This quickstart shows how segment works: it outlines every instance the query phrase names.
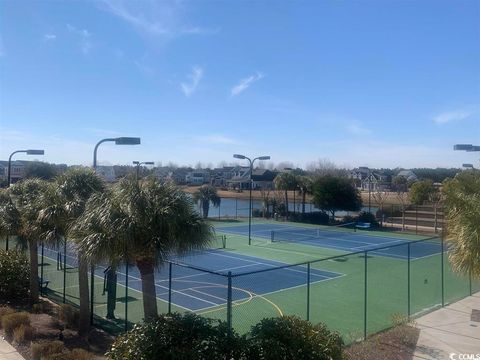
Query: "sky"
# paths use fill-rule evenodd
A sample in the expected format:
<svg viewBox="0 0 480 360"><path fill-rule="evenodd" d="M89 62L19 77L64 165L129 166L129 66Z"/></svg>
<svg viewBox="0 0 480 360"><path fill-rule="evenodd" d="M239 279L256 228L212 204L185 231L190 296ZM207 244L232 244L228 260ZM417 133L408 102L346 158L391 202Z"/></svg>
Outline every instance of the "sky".
<svg viewBox="0 0 480 360"><path fill-rule="evenodd" d="M231 163L235 152L253 157L269 154L275 163L288 161L301 168L320 159L328 159L340 166L399 167L461 167L462 163L480 164L480 153L454 152L453 145L457 143L480 145L480 1L394 1L265 1L167 1L28 1L0 0L0 159L5 159L16 149L36 148L45 149L45 157L16 155L16 159L37 159L55 163L92 165L93 147L99 139L123 136L141 136L140 146L116 146L112 143L102 144L98 151L99 164L129 164L134 160L185 165Z"/></svg>

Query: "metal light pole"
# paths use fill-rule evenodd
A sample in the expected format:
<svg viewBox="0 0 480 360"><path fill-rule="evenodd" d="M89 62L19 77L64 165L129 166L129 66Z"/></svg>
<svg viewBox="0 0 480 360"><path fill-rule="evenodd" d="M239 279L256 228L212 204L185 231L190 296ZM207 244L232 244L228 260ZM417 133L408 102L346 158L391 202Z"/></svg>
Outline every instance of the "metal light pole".
<svg viewBox="0 0 480 360"><path fill-rule="evenodd" d="M154 165L154 162L150 161L142 162L136 161L131 162L135 165L136 165L136 175L137 181L139 178L139 170L141 165Z"/></svg>
<svg viewBox="0 0 480 360"><path fill-rule="evenodd" d="M115 142L115 145L138 145L141 143L141 139L138 137L119 137L117 138L106 138L101 140L95 145L93 155L93 168L96 172L97 164L97 152L99 145L105 142ZM91 287L90 291L91 295L90 314L90 321L93 325L94 303L94 274L95 268L93 264L91 266Z"/></svg>
<svg viewBox="0 0 480 360"><path fill-rule="evenodd" d="M27 150L17 150L10 154L12 155L9 156L8 165L8 173L7 178L8 176L8 186L10 186L11 182L11 161L14 154L19 153L25 153L28 155L44 155L44 150L34 150L31 149Z"/></svg>
<svg viewBox="0 0 480 360"><path fill-rule="evenodd" d="M237 159L245 159L249 161L250 170L249 193L249 229L248 244L251 245L251 228L252 206L252 190L253 184L252 177L253 169L253 165L256 160L270 160L270 156L262 156L254 158L253 160L248 157L244 155L236 154L232 156Z"/></svg>

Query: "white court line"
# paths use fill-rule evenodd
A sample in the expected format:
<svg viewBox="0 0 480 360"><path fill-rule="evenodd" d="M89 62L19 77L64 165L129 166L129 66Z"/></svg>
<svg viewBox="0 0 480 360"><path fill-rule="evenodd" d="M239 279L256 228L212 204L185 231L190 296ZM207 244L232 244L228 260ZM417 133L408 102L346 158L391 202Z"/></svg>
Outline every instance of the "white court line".
<svg viewBox="0 0 480 360"><path fill-rule="evenodd" d="M188 290L197 292L201 294L206 294L206 293L200 291L194 288L186 288L188 289L183 289L183 291L184 291ZM213 298L219 299L220 300L225 301L225 297L221 298L223 297L214 296L216 295L207 294L209 296Z"/></svg>
<svg viewBox="0 0 480 360"><path fill-rule="evenodd" d="M282 265L277 265L269 264L261 262L250 260L228 255L215 253L214 255L226 257L248 262L251 262L259 265L263 265L275 268L280 266L279 270L287 270L304 274L306 274L306 271L292 269L289 267L281 267ZM298 266L305 266L302 264L303 265L298 265L292 264L291 267ZM339 273L328 271L330 273L337 274L341 275ZM321 276L322 275L314 274L317 276ZM289 266L288 264L284 264L285 266ZM248 274L243 275L247 277ZM241 275L238 276L241 277ZM253 275L256 273L252 274Z"/></svg>
<svg viewBox="0 0 480 360"><path fill-rule="evenodd" d="M175 280L183 279L193 277L206 275L208 274L216 276L221 276L222 275L215 274L211 274L207 272L200 272L202 273L198 273L184 276L176 277L172 277L172 281ZM237 266L237 267L215 270L213 270L218 272L225 271L242 268L254 266L254 264L249 264L247 265ZM168 279L163 279L165 280L159 280L155 282L157 283L166 282L170 280ZM199 270L195 270L199 272L201 271ZM193 269L189 268L189 269L194 270L196 269Z"/></svg>
<svg viewBox="0 0 480 360"><path fill-rule="evenodd" d="M395 241L379 244L378 243L379 247L381 247L393 244L399 244L404 243L405 246L407 246L408 242L404 242L403 240L395 240ZM360 246L362 247L354 247L350 249L358 249L362 250L364 247ZM374 250L376 249L371 249Z"/></svg>

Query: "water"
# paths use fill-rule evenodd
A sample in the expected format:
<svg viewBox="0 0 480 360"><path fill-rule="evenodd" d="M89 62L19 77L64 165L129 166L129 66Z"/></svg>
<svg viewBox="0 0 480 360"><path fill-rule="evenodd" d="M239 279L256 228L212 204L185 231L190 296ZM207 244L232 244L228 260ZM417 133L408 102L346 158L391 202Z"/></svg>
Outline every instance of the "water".
<svg viewBox="0 0 480 360"><path fill-rule="evenodd" d="M220 217L223 218L228 217L232 218L243 217L248 217L249 211L249 199L223 198L221 199L220 207L215 207L210 203L209 218L216 218ZM292 202L294 201L289 201L289 211L294 212L294 211L300 213L302 209L302 205L300 201ZM317 208L311 203L305 203L305 213L319 211L321 210ZM252 200L252 209L263 210L262 202L259 200ZM338 211L335 216L344 216L353 214L352 212ZM379 209L375 207L371 207L371 212L374 213ZM363 207L362 211L368 211L368 207ZM197 210L201 212L200 206L197 205Z"/></svg>

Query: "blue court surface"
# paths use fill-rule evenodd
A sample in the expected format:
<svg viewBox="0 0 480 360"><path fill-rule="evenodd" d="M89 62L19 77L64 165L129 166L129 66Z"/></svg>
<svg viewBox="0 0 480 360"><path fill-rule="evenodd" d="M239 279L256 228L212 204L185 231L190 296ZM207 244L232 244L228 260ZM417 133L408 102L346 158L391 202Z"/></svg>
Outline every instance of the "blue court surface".
<svg viewBox="0 0 480 360"><path fill-rule="evenodd" d="M270 271L262 271L288 265L283 263L234 253L223 250L211 250L192 255L176 258L171 260L181 263L187 263L194 266L225 274L232 272L232 301L239 301L256 296L307 285L307 266L296 265ZM171 300L174 305L190 311L201 311L225 305L227 301L228 277L172 264L172 283ZM169 265L166 264L155 272L157 298L167 302L169 297ZM343 274L315 269L310 270L310 282L314 283L328 280L342 276ZM129 266L128 287L141 292L141 284L140 275L136 267ZM117 270L119 284L125 284L125 266ZM45 249L45 256L53 260L57 259L57 250ZM76 263L75 253L67 252L67 265ZM94 274L103 279L105 267L97 266ZM254 271L260 272L250 275L244 275L238 278L234 275ZM97 278L98 282L103 281Z"/></svg>
<svg viewBox="0 0 480 360"><path fill-rule="evenodd" d="M256 238L272 240L272 230L274 234L274 241L282 242L297 243L327 248L349 252L355 252L367 250L372 250L370 254L402 259L408 259L408 248L407 244L410 240L380 235L373 235L360 229L356 231L344 229L343 230L332 228L332 230L325 228L311 228L281 224L252 224L252 238ZM441 243L433 241L424 241L410 244L410 259L414 260L442 253L441 252ZM248 236L248 225L239 225L238 226L220 227L216 230L221 233ZM380 247L388 247L380 250L373 250ZM406 246L393 246L402 244Z"/></svg>

